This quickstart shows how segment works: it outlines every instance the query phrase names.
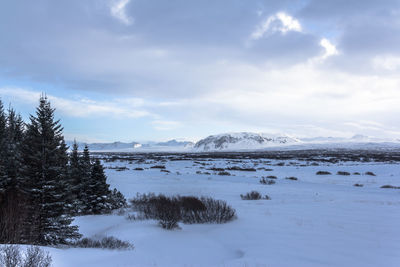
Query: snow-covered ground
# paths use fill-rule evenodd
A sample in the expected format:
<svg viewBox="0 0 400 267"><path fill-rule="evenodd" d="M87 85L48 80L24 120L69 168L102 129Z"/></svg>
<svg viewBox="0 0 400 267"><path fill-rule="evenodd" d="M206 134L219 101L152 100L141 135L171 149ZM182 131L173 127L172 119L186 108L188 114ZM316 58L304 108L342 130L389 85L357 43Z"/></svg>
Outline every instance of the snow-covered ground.
<svg viewBox="0 0 400 267"><path fill-rule="evenodd" d="M305 162L285 161L285 166L276 166L283 161L256 159L233 160L229 159L201 160L184 160L160 162L149 161L143 163L111 162L105 166L126 166L130 170L122 171L107 169L108 181L112 187L117 187L128 199L139 193L153 192L157 193L203 196L226 200L237 212L237 219L227 224L180 225L180 230L164 230L154 221L134 221L126 219L124 215L79 216L75 221L80 227L80 232L86 237L114 236L132 243L136 249L119 251L96 249L68 249L46 248L52 255L56 267L95 266L257 266L400 266L400 190L379 188L387 184L400 186L400 168L399 164L350 162L333 164L320 162L318 166L299 166ZM229 171L232 176L221 176L208 168L235 166L274 169L270 171L259 170L255 172L239 171ZM244 201L239 196L254 189L270 196L271 200ZM275 185L263 185L259 183L260 177L274 175L278 177ZM169 174L149 167L164 164ZM346 171L353 174L349 176L336 175L337 171ZM333 175L316 175L316 171L329 171ZM298 177L297 181L284 179L290 176ZM364 175L368 171L374 172L376 176ZM134 171L135 167L142 167L145 171ZM363 184L363 187L354 187L355 183ZM198 170L211 174L197 174ZM357 171L362 175L352 175Z"/></svg>

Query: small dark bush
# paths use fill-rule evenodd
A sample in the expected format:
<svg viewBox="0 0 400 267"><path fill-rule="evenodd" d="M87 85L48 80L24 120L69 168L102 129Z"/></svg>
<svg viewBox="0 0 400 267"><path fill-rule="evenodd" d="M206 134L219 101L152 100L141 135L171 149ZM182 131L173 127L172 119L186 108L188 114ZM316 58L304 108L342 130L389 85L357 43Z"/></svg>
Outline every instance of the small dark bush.
<svg viewBox="0 0 400 267"><path fill-rule="evenodd" d="M318 175L331 175L331 173L327 171L319 171L315 174Z"/></svg>
<svg viewBox="0 0 400 267"><path fill-rule="evenodd" d="M262 184L271 185L277 183L273 180L269 179L261 178L259 182Z"/></svg>
<svg viewBox="0 0 400 267"><path fill-rule="evenodd" d="M293 180L298 180L298 178L296 177L287 177L284 179Z"/></svg>
<svg viewBox="0 0 400 267"><path fill-rule="evenodd" d="M124 241L118 239L114 237L104 237L103 239L97 240L88 238L84 238L73 243L74 248L75 247L86 248L94 248L111 249L115 250L116 249L133 249L134 247L131 243Z"/></svg>
<svg viewBox="0 0 400 267"><path fill-rule="evenodd" d="M363 184L359 184L357 183L352 186L359 187L363 187Z"/></svg>
<svg viewBox="0 0 400 267"><path fill-rule="evenodd" d="M230 176L231 174L229 172L225 171L222 171L218 172L218 175L225 176Z"/></svg>
<svg viewBox="0 0 400 267"><path fill-rule="evenodd" d="M253 168L243 168L236 166L231 167L227 168L227 170L236 171L249 171L254 172L257 170Z"/></svg>
<svg viewBox="0 0 400 267"><path fill-rule="evenodd" d="M170 173L170 171L165 169L162 169L160 170L161 172Z"/></svg>
<svg viewBox="0 0 400 267"><path fill-rule="evenodd" d="M244 195L240 195L242 200L258 200L263 199L268 200L272 199L267 195L266 194L263 198L262 196L259 192L255 191L250 191L252 192L249 192Z"/></svg>
<svg viewBox="0 0 400 267"><path fill-rule="evenodd" d="M13 245L6 245L0 248L0 266L7 267L50 267L52 262L52 258L48 252L44 252L43 250L36 246L32 246L27 248L22 256L19 246Z"/></svg>
<svg viewBox="0 0 400 267"><path fill-rule="evenodd" d="M223 168L211 167L213 168L209 168L208 170L217 171L218 172L222 172L226 170Z"/></svg>
<svg viewBox="0 0 400 267"><path fill-rule="evenodd" d="M381 188L392 189L400 189L400 186L385 185L384 185L382 186L381 187Z"/></svg>
<svg viewBox="0 0 400 267"><path fill-rule="evenodd" d="M154 165L156 166L152 166L149 168L154 169L163 169L167 168L163 165Z"/></svg>
<svg viewBox="0 0 400 267"><path fill-rule="evenodd" d="M244 195L240 195L242 200L258 200L262 198L261 194L259 192L255 191L250 191L252 192L249 192Z"/></svg>
<svg viewBox="0 0 400 267"><path fill-rule="evenodd" d="M111 191L111 193L109 197L109 202L111 206L111 209L116 209L123 208L127 207L127 203L125 198L123 194L115 188Z"/></svg>
<svg viewBox="0 0 400 267"><path fill-rule="evenodd" d="M277 179L277 177L273 175L269 175L268 177L267 175L267 178L272 179Z"/></svg>
<svg viewBox="0 0 400 267"><path fill-rule="evenodd" d="M338 170L337 175L349 176L351 174L349 172L343 171L339 171Z"/></svg>
<svg viewBox="0 0 400 267"><path fill-rule="evenodd" d="M138 167L133 169L136 171L143 171L145 169Z"/></svg>
<svg viewBox="0 0 400 267"><path fill-rule="evenodd" d="M365 175L374 176L376 176L373 172L369 171L365 173Z"/></svg>
<svg viewBox="0 0 400 267"><path fill-rule="evenodd" d="M360 175L360 173L358 172L354 172L353 175Z"/></svg>
<svg viewBox="0 0 400 267"><path fill-rule="evenodd" d="M283 162L279 162L281 163L277 163L276 166L284 166L286 164Z"/></svg>

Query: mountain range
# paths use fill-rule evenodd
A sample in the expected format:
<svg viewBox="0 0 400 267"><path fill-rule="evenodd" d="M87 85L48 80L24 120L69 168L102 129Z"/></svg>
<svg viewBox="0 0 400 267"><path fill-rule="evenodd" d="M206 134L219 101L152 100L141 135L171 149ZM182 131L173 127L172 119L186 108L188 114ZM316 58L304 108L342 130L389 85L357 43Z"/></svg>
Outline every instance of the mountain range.
<svg viewBox="0 0 400 267"><path fill-rule="evenodd" d="M271 149L298 149L321 148L355 148L359 149L364 148L400 148L400 139L385 139L370 137L362 135L355 135L351 138L331 137L298 138L285 134L273 134L244 132L238 133L226 133L215 135L211 135L196 142L184 141L179 141L175 139L164 142L132 142L126 143L122 142L104 143L88 143L90 151L127 152L204 152L227 151L249 151ZM79 147L82 149L85 144L78 142ZM72 146L73 142L67 142L68 146Z"/></svg>

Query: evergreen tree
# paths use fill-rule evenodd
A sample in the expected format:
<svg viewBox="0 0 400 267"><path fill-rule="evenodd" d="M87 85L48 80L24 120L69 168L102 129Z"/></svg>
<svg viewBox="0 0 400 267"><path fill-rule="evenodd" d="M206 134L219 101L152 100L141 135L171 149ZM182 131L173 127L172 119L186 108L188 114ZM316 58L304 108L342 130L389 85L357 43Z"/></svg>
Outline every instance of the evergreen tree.
<svg viewBox="0 0 400 267"><path fill-rule="evenodd" d="M4 170L6 178L3 182L4 193L3 194L4 198L1 207L4 218L0 227L4 231L1 239L11 242L18 242L21 237L21 227L20 227L25 215L24 202L26 200L26 196L24 195L21 187L22 183L21 171L22 167L21 156L21 147L23 139L23 122L21 116L16 114L14 110L10 108L8 111L6 133L6 143L4 147L3 155L5 155L4 164Z"/></svg>
<svg viewBox="0 0 400 267"><path fill-rule="evenodd" d="M36 116L31 115L29 125L28 123L22 151L24 184L24 189L29 196L28 209L28 216L24 226L24 234L28 242L40 244L52 244L65 243L69 239L79 238L76 226L69 226L73 219L68 215L70 211L66 201L69 185L65 181L69 180L67 170L67 150L62 133L63 129L58 121L54 120L54 109L51 107L47 97L40 97L40 104L36 111Z"/></svg>
<svg viewBox="0 0 400 267"><path fill-rule="evenodd" d="M71 186L70 191L71 203L73 207L74 214L81 214L83 207L83 199L84 201L83 193L84 187L81 180L83 171L81 162L78 151L78 145L75 140L73 146L72 151L69 156L69 170L70 184Z"/></svg>
<svg viewBox="0 0 400 267"><path fill-rule="evenodd" d="M99 214L107 212L111 210L111 206L110 204L109 197L111 193L109 189L109 186L106 181L107 178L104 172L104 169L100 161L101 160L96 159L92 169L90 181L88 184L88 203L90 207L89 211L90 210L92 214Z"/></svg>
<svg viewBox="0 0 400 267"><path fill-rule="evenodd" d="M8 182L8 178L5 171L6 159L5 149L6 139L6 116L3 105L2 101L0 99L0 242L4 240L7 233L7 230L5 224L6 218L6 214L4 209L5 197L6 186Z"/></svg>

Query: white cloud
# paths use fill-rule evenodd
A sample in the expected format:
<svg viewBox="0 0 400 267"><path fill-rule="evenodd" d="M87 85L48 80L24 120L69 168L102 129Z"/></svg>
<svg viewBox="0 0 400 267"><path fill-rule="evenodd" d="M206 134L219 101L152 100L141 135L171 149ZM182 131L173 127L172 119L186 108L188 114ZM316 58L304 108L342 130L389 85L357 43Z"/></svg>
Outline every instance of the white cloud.
<svg viewBox="0 0 400 267"><path fill-rule="evenodd" d="M60 112L66 115L74 117L81 117L102 116L124 118L156 117L156 115L151 113L146 110L140 108L142 100L136 99L131 99L128 101L116 99L112 101L98 101L91 99L84 98L74 99L68 99L51 95L47 95L53 106ZM26 103L32 105L36 105L41 94L40 92L18 88L0 88L0 94L5 95L17 102Z"/></svg>
<svg viewBox="0 0 400 267"><path fill-rule="evenodd" d="M328 40L328 39L325 38L321 39L320 44L325 50L325 52L322 56L322 57L320 58L325 59L329 57L334 55L338 55L339 53L335 46Z"/></svg>
<svg viewBox="0 0 400 267"><path fill-rule="evenodd" d="M391 55L388 55L384 56L377 56L372 59L372 63L374 68L377 70L395 71L399 69L400 69L400 57L390 56Z"/></svg>
<svg viewBox="0 0 400 267"><path fill-rule="evenodd" d="M268 32L280 32L284 34L290 31L302 32L302 27L299 21L293 17L283 12L279 12L274 15L270 16L262 23L261 23L251 35L251 39L256 40L261 38Z"/></svg>
<svg viewBox="0 0 400 267"><path fill-rule="evenodd" d="M117 0L119 1L113 0L111 3L110 12L111 10L111 15L123 23L127 25L131 25L132 24L134 20L126 14L126 9L125 9L130 0Z"/></svg>

